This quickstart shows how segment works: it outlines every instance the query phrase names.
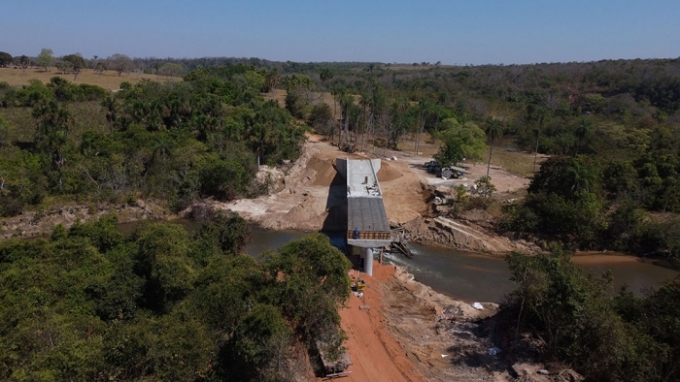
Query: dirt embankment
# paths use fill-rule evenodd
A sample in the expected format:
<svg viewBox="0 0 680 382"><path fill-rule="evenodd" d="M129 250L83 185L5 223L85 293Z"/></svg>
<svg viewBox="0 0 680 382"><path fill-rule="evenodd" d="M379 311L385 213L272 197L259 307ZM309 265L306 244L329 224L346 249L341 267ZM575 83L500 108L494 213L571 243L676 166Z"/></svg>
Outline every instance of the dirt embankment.
<svg viewBox="0 0 680 382"><path fill-rule="evenodd" d="M443 246L469 252L482 252L496 254L502 254L514 251L526 253L536 253L541 250L534 244L523 240L514 240L497 234L481 227L464 221L441 217L433 218L418 218L404 224L408 240L423 244Z"/></svg>
<svg viewBox="0 0 680 382"><path fill-rule="evenodd" d="M335 159L339 157L362 159L375 157L369 153L345 154L313 134L306 143L303 155L287 169L279 170L263 168L262 172L271 177L275 186L273 194L251 199L243 199L227 203L212 203L214 208L234 211L266 228L276 230L293 229L315 231L322 230L346 230L345 180L335 170ZM388 218L392 225L404 225L409 234L410 240L470 251L493 253L503 253L511 251L533 252L537 249L531 244L502 237L470 220L465 223L437 216L432 204L434 187L442 187L441 180L426 172L422 164L431 158L390 151L390 156L383 159L378 176L383 192L383 199ZM526 186L526 180L494 168L494 182L502 193L506 193ZM480 171L481 166L472 166L470 175ZM448 181L449 182L473 182L475 179Z"/></svg>
<svg viewBox="0 0 680 382"><path fill-rule="evenodd" d="M125 223L143 220L155 220L172 218L165 208L161 207L150 201L138 200L133 203L127 204L117 204L103 203L89 206L77 205L68 205L45 212L30 211L14 217L2 219L0 223L0 241L12 237L36 237L49 235L57 225L61 224L68 228L77 221L85 222L96 220L106 214L112 214L117 217L119 223Z"/></svg>
<svg viewBox="0 0 680 382"><path fill-rule="evenodd" d="M345 179L335 170L335 158L368 159L370 155L361 153L348 154L325 142L318 136L310 136L302 156L291 166L278 174L275 183L281 186L278 192L252 199L243 199L227 203L211 203L214 208L237 212L246 218L266 228L278 230L291 229L317 231L321 229L330 230L345 230L346 226L339 217L345 214ZM378 177L385 196L384 201L389 219L394 223L403 223L427 213L429 206L427 202L430 194L426 192L418 177L409 170L407 163L396 161L383 161Z"/></svg>
<svg viewBox="0 0 680 382"><path fill-rule="evenodd" d="M477 310L467 303L453 300L414 280L412 275L398 267L381 265L376 262L374 266L374 276L359 275L367 284L362 298L352 295L345 309L341 311L342 325L348 336L346 344L353 363L348 369L351 373L348 381L513 381L518 379L524 381L562 381L558 375L542 375L537 372L545 367L538 363L509 364L503 353L493 355L488 351L495 347L489 327L493 327L492 323L481 321L496 314L498 305L484 302L482 310Z"/></svg>

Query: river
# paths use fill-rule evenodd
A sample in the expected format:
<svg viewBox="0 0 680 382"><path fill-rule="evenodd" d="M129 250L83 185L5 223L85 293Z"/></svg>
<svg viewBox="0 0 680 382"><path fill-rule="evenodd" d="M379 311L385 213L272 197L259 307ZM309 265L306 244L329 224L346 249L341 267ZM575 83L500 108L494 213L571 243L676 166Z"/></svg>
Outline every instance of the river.
<svg viewBox="0 0 680 382"><path fill-rule="evenodd" d="M411 243L414 256L411 260L399 255L387 255L385 261L392 264L402 266L415 276L418 281L431 287L436 291L456 299L467 301L501 302L504 296L515 287L510 280L510 271L502 257L482 254L467 253L444 248L425 246ZM647 288L654 287L676 276L680 273L654 264L653 260L644 260L631 256L617 254L612 255L576 256L572 260L585 271L600 273L610 269L614 277L614 286L616 290L626 284L635 294L642 295ZM298 231L269 231L255 227L251 241L245 249L248 254L255 256L268 249L274 249L290 241L304 237L306 233ZM330 237L335 246L342 246L342 237Z"/></svg>
<svg viewBox="0 0 680 382"><path fill-rule="evenodd" d="M426 246L410 243L415 256L411 260L399 255L386 255L385 262L403 267L415 276L418 281L447 296L464 301L501 302L504 296L514 288L513 283L509 280L510 272L502 257L482 254L468 253L437 247ZM634 256L616 255L574 256L574 262L586 271L599 273L608 269L612 271L614 278L614 289L626 284L635 294L642 295L646 289L657 286L661 283L671 279L680 273L654 264L654 260L642 260ZM296 231L269 231L255 226L252 230L252 237L244 252L256 256L267 250L275 249L289 242L306 236L308 232ZM181 224L189 230L195 229L199 224L190 221L180 220L172 222ZM330 235L330 239L335 246L342 247L344 243L343 237ZM131 232L134 223L120 225L123 231Z"/></svg>

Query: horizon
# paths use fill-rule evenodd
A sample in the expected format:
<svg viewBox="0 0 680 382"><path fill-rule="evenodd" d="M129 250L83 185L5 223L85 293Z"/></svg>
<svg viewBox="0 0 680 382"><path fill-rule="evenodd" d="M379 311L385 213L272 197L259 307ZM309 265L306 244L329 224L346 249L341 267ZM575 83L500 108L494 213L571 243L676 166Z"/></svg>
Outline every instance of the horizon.
<svg viewBox="0 0 680 382"><path fill-rule="evenodd" d="M680 57L680 24L673 19L680 13L680 2L657 0L644 3L631 0L603 0L595 4L583 0L554 4L530 0L510 4L502 1L482 0L473 3L433 0L425 4L414 4L405 0L367 4L354 0L338 4L321 4L295 0L284 3L262 0L240 4L226 4L213 0L195 6L178 0L169 0L159 5L123 0L110 8L80 0L71 0L66 4L55 4L46 0L25 0L4 5L1 33L12 38L0 45L0 50L15 55L37 56L42 48L52 49L56 57L80 52L87 59L97 56L103 58L119 53L138 58L176 59L227 58L257 58L275 62L408 64L427 62L433 64L439 61L446 66L514 65L593 62L606 60L671 59Z"/></svg>

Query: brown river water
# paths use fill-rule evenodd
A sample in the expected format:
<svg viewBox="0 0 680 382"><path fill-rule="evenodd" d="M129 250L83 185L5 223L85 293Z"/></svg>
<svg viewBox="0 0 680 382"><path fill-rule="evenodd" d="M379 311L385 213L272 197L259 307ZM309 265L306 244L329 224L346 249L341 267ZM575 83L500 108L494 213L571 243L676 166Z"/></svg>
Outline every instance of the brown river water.
<svg viewBox="0 0 680 382"><path fill-rule="evenodd" d="M502 302L504 296L515 287L510 280L510 272L502 257L482 254L467 253L444 248L425 246L411 243L414 256L411 260L399 255L386 255L385 262L403 267L415 276L416 280L451 298L472 302ZM596 254L585 256L575 256L573 261L585 271L600 273L610 269L614 277L614 291L626 284L636 295L643 295L645 291L677 276L680 272L656 265L654 260L619 254ZM256 256L267 250L275 249L291 241L304 237L309 233L300 231L270 231L255 227L252 231L252 237L245 250L249 255ZM329 235L332 243L338 247L344 247L343 235ZM171 222L181 224L189 230L195 229L199 224L186 220L179 220ZM124 232L131 232L135 223L119 225Z"/></svg>

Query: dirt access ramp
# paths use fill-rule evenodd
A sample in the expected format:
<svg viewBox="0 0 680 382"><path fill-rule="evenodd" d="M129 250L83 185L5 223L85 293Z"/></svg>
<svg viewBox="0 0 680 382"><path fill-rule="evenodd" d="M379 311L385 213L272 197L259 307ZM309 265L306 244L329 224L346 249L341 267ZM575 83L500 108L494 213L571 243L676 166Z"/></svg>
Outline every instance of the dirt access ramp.
<svg viewBox="0 0 680 382"><path fill-rule="evenodd" d="M401 268L389 265L381 265L375 262L373 277L361 274L361 278L366 282L363 298L351 295L347 305L340 313L343 327L348 337L345 345L353 363L347 370L352 372L346 381L511 381L540 382L579 380L563 378L562 373L552 373L545 375L538 372L546 367L539 362L508 363L504 353L490 354L489 350L495 347L482 319L492 318L498 312L498 304L482 303L483 310L478 310L468 303L451 299L416 281L413 276Z"/></svg>

